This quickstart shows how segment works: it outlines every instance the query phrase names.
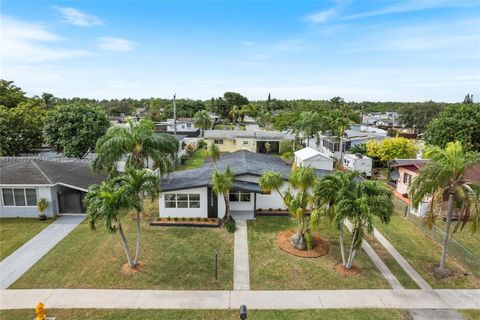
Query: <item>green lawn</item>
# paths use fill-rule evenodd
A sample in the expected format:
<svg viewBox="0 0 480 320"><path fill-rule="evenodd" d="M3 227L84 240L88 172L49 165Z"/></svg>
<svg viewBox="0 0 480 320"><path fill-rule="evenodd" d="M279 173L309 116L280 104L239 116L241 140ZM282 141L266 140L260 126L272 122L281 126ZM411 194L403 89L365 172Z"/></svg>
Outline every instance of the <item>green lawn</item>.
<svg viewBox="0 0 480 320"><path fill-rule="evenodd" d="M41 221L35 218L0 218L0 261L5 258L41 231L52 222L55 220L51 218L44 221Z"/></svg>
<svg viewBox="0 0 480 320"><path fill-rule="evenodd" d="M480 310L468 309L464 309L466 310L458 310L459 313L462 314L465 320L476 320L480 319Z"/></svg>
<svg viewBox="0 0 480 320"><path fill-rule="evenodd" d="M330 252L325 256L318 258L298 258L279 249L276 244L276 235L280 231L294 227L294 222L288 217L257 217L256 221L248 221L248 237L249 243L251 288L254 290L267 289L341 289L374 288L389 288L389 285L368 257L362 250L358 252L354 263L361 268L361 273L355 277L344 278L334 270L334 266L340 259L339 246L337 233L331 226L329 222L325 221L319 234L330 242Z"/></svg>
<svg viewBox="0 0 480 320"><path fill-rule="evenodd" d="M188 158L183 165L178 166L175 170L179 171L180 170L185 170L194 169L199 167L203 165L205 161L205 153L203 149L199 149L195 150L191 157Z"/></svg>
<svg viewBox="0 0 480 320"><path fill-rule="evenodd" d="M13 284L11 288L84 288L179 289L232 289L233 249L233 236L223 229L212 229L165 227L149 227L145 221L142 225L142 259L146 265L139 273L124 275L120 269L126 261L118 234L108 234L100 223L96 231L90 230L88 223L84 222L79 226L18 280ZM129 215L123 219L131 247L134 243L134 222ZM214 280L215 250L218 250L218 281Z"/></svg>
<svg viewBox="0 0 480 320"><path fill-rule="evenodd" d="M230 320L239 319L239 311L237 310L136 310L74 309L47 309L46 316L54 316L57 320L70 319L129 320L151 319L174 320L180 319L217 320ZM259 320L307 320L321 319L338 320L402 320L403 311L395 309L324 309L322 310L248 310L248 319ZM33 319L35 316L33 309L28 310L0 310L0 319L16 320Z"/></svg>
<svg viewBox="0 0 480 320"><path fill-rule="evenodd" d="M470 224L467 224L463 230L458 229L452 236L457 242L469 251L474 255L480 259L480 233L478 232L472 234L470 230ZM445 223L441 220L436 220L436 226L442 230L446 229L445 228Z"/></svg>
<svg viewBox="0 0 480 320"><path fill-rule="evenodd" d="M377 224L379 230L430 285L435 288L480 288L480 279L472 275L464 276L465 271L460 265L450 258L447 258L447 266L455 272L455 276L442 280L438 280L434 278L431 271L433 266L439 263L441 252L441 247L428 237L411 222L403 218L398 210L393 216L389 225Z"/></svg>

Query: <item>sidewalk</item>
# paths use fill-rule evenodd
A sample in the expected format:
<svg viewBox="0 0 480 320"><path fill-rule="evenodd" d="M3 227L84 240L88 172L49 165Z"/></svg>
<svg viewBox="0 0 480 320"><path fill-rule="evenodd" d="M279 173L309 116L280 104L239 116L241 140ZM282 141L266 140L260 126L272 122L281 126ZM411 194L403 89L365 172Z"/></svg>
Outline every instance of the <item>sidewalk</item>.
<svg viewBox="0 0 480 320"><path fill-rule="evenodd" d="M47 308L64 308L143 309L237 309L243 304L252 309L312 309L335 308L389 308L412 309L480 309L480 290L476 289L469 290L465 289L453 290L446 289L430 290L390 290L386 289L378 290L328 290L282 291L182 291L160 290L122 290L90 289L50 289L36 290L9 289L0 291L0 309L16 309L33 308L40 301L44 303Z"/></svg>
<svg viewBox="0 0 480 320"><path fill-rule="evenodd" d="M0 262L0 289L6 289L19 278L66 236L79 224L86 218L82 215L71 215L69 216L63 216L52 223L30 240L6 258Z"/></svg>
<svg viewBox="0 0 480 320"><path fill-rule="evenodd" d="M234 290L250 290L249 262L248 241L247 224L246 220L236 220L237 231L235 231L234 248Z"/></svg>

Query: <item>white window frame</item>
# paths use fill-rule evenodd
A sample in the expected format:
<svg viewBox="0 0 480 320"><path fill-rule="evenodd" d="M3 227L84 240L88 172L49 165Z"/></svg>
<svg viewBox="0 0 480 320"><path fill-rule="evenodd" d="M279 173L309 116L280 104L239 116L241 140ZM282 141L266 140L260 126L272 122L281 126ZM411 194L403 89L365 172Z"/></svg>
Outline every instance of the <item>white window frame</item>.
<svg viewBox="0 0 480 320"><path fill-rule="evenodd" d="M33 190L35 190L35 194L36 200L38 203L38 190L37 188L19 187L3 187L0 189L1 191L1 200L4 207L19 208L27 208L25 207L32 208L37 207L37 203L33 204L35 205L28 205L28 203L26 193L26 189ZM25 205L16 205L16 201L14 191L14 189L19 189L23 190L24 199L25 201ZM3 193L3 190L7 190L5 189L10 189L12 192L13 199L14 205L6 205Z"/></svg>
<svg viewBox="0 0 480 320"><path fill-rule="evenodd" d="M165 193L164 195L165 207L167 209L199 209L201 206L201 195L198 193ZM178 204L180 202L186 202L188 206L184 207L179 207ZM174 195L176 199L172 200L167 200L167 197L171 195ZM167 206L167 202L174 203L175 203L175 207L171 207ZM179 202L179 196L187 196L187 200L180 200ZM193 200L189 198L192 196L198 196L198 200ZM191 205L198 202L198 206L193 206Z"/></svg>
<svg viewBox="0 0 480 320"><path fill-rule="evenodd" d="M218 145L222 145L224 144L224 140L222 139L214 139L214 144Z"/></svg>

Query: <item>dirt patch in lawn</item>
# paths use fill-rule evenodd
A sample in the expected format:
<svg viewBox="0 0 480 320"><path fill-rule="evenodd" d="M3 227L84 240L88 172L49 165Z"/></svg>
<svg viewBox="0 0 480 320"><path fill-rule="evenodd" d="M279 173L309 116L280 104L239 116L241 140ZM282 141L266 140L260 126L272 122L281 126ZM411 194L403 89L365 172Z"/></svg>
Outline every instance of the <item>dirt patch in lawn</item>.
<svg viewBox="0 0 480 320"><path fill-rule="evenodd" d="M353 266L349 269L346 269L343 265L342 263L337 263L334 267L335 270L344 277L352 277L357 275L360 273L361 269L355 265L351 265Z"/></svg>
<svg viewBox="0 0 480 320"><path fill-rule="evenodd" d="M277 234L276 242L279 248L284 251L288 253L299 257L310 258L315 258L320 257L326 255L329 251L329 245L328 241L324 239L317 235L313 235L313 246L312 250L300 250L293 247L290 243L290 238L295 234L295 230L291 230L283 231Z"/></svg>
<svg viewBox="0 0 480 320"><path fill-rule="evenodd" d="M134 274L144 270L145 266L145 262L143 261L139 261L137 266L132 268L126 262L122 267L122 273L127 275L130 274Z"/></svg>

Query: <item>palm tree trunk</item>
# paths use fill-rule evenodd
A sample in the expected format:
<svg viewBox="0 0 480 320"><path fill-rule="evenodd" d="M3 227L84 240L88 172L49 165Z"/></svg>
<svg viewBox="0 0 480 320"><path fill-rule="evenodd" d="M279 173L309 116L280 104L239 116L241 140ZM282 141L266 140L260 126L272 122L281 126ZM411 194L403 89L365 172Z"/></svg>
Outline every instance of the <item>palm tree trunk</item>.
<svg viewBox="0 0 480 320"><path fill-rule="evenodd" d="M350 269L352 267L354 258L355 255L357 250L353 249L351 252L349 259L347 263L346 269Z"/></svg>
<svg viewBox="0 0 480 320"><path fill-rule="evenodd" d="M344 242L343 231L344 227L342 223L342 226L340 228L340 248L342 261L342 265L345 266L346 264L345 253Z"/></svg>
<svg viewBox="0 0 480 320"><path fill-rule="evenodd" d="M340 151L340 163L343 168L343 136L341 136L340 139L340 147L339 145L340 149L339 147Z"/></svg>
<svg viewBox="0 0 480 320"><path fill-rule="evenodd" d="M132 260L129 249L127 240L123 231L122 225L121 225L120 221L117 221L117 228L119 235L120 235L123 248L127 257L128 265L133 268L133 267L137 266L136 265Z"/></svg>
<svg viewBox="0 0 480 320"><path fill-rule="evenodd" d="M136 220L137 218L136 225L136 248L134 262L135 265L138 265L138 261L140 253L141 230L141 221L140 223L141 217L141 211L137 211L136 214ZM141 194L139 195L141 203L143 204L143 197Z"/></svg>
<svg viewBox="0 0 480 320"><path fill-rule="evenodd" d="M445 230L444 243L443 245L441 258L440 262L439 269L443 271L445 268L445 264L446 256L448 252L448 247L450 235L450 230L453 211L454 198L454 194L453 193L449 193L448 203L447 208L447 213Z"/></svg>
<svg viewBox="0 0 480 320"><path fill-rule="evenodd" d="M230 216L229 203L228 196L225 192L224 194L225 208L225 213L223 219L224 222L229 220Z"/></svg>
<svg viewBox="0 0 480 320"><path fill-rule="evenodd" d="M350 269L352 265L353 259L354 254L355 256L355 251L353 248L355 241L355 240L357 233L357 227L355 226L354 232L352 238L351 244L349 250L349 254L346 265L343 266L347 269Z"/></svg>

